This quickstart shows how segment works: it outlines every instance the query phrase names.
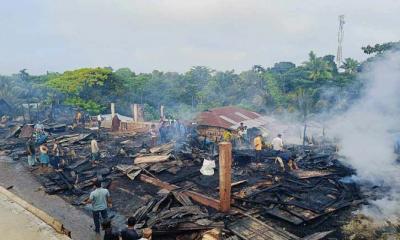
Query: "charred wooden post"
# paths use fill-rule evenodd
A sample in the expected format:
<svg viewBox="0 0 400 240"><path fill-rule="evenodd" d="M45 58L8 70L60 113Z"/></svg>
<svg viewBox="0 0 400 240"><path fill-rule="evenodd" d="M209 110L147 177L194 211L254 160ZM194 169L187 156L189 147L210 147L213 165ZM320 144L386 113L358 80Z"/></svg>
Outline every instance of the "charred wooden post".
<svg viewBox="0 0 400 240"><path fill-rule="evenodd" d="M232 144L229 142L221 142L219 145L219 172L220 206L220 211L223 212L227 212L230 210L231 198L231 176L232 154Z"/></svg>
<svg viewBox="0 0 400 240"><path fill-rule="evenodd" d="M220 208L220 204L219 201L210 197L194 191L184 190L179 193L181 193L189 197L193 200L197 202L206 206L208 206L218 210ZM168 183L162 181L156 178L151 177L144 174L140 174L139 179L142 181L167 190L169 191L173 191L174 190L179 189L179 187L175 185Z"/></svg>

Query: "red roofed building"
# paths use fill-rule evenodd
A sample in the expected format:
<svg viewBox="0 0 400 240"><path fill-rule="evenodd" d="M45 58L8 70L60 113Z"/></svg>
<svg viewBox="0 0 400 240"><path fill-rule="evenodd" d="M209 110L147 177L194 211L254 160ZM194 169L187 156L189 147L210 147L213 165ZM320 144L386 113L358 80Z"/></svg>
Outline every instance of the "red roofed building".
<svg viewBox="0 0 400 240"><path fill-rule="evenodd" d="M249 128L254 128L252 127L261 128L266 124L265 118L259 114L255 112L249 111L242 108L231 106L216 108L210 109L206 111L200 113L196 116L195 121L197 123L200 134L214 140L217 138L221 137L224 131L227 130L235 132L236 130L242 122Z"/></svg>

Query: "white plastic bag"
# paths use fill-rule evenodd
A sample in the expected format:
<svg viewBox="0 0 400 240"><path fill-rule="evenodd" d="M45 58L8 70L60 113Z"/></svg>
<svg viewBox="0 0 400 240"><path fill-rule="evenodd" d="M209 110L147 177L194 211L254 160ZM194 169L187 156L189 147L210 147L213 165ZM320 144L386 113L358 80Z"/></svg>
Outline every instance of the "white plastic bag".
<svg viewBox="0 0 400 240"><path fill-rule="evenodd" d="M201 174L208 176L210 176L214 175L214 168L216 167L215 162L214 160L204 159L202 167L200 170Z"/></svg>

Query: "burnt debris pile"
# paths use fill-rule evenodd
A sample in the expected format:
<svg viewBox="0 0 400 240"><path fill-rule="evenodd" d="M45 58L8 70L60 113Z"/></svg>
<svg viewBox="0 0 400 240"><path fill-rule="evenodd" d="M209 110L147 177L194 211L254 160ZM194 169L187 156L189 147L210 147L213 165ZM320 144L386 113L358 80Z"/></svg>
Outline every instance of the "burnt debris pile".
<svg viewBox="0 0 400 240"><path fill-rule="evenodd" d="M136 217L138 228L151 227L156 239L168 239L168 237L184 235L189 239L195 239L209 231L218 229L217 234L224 239L297 239L314 234L312 239L321 239L328 234L340 236L339 229L342 220L364 200L355 183L342 180L347 176L354 174L353 170L339 162L332 146L319 147L291 146L287 148L296 156L295 161L300 169L291 171L282 171L276 159L277 153L268 149L263 150L261 156L262 161L254 162L254 151L250 149L233 150L232 179L232 197L231 212L222 214L218 211L219 185L218 145L201 141L190 135L186 138L151 147L151 137L146 133L110 132L104 129L92 130L81 128L71 129L68 125L58 124L44 124L43 131L46 136L35 138L48 143L50 156L53 143L58 142L63 150L63 167L58 171L36 167L31 170L48 194L58 194L76 207L83 207L95 180L100 180L103 186L109 189L113 198L115 215ZM0 142L0 151L1 155L25 164L27 139L35 134L35 125L16 125L2 128L0 132L3 138ZM91 160L91 139L96 139L99 145L99 158L95 161ZM213 169L206 175L204 171L204 161L215 162ZM125 221L113 221L119 227L123 227Z"/></svg>

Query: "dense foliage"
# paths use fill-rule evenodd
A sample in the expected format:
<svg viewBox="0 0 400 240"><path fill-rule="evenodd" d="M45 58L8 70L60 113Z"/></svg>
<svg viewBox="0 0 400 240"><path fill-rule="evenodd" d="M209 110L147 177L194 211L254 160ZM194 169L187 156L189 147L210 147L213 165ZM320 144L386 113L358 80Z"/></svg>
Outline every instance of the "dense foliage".
<svg viewBox="0 0 400 240"><path fill-rule="evenodd" d="M168 112L176 117L187 118L193 113L218 106L235 105L261 112L289 112L298 113L299 118L305 120L312 114L334 110L345 109L350 101L357 98L362 88L362 83L356 76L362 65L354 59L347 58L341 66L336 66L333 55L318 57L314 52L310 52L307 61L297 66L290 62L279 62L268 68L255 64L252 69L238 73L233 70L227 71L218 71L202 66L196 66L183 73L154 71L150 73L136 73L128 68L122 68L115 71L109 67L103 68L84 68L62 73L48 73L44 75L36 76L29 75L25 70L10 76L0 76L0 97L14 104L30 102L45 102L49 104L66 104L81 108L93 114L108 111L109 102L115 102L119 113L130 115L130 104L135 103L143 104L148 118L157 119L160 105L165 105ZM369 46L363 49L368 53L383 53L390 44L376 46L376 50Z"/></svg>

